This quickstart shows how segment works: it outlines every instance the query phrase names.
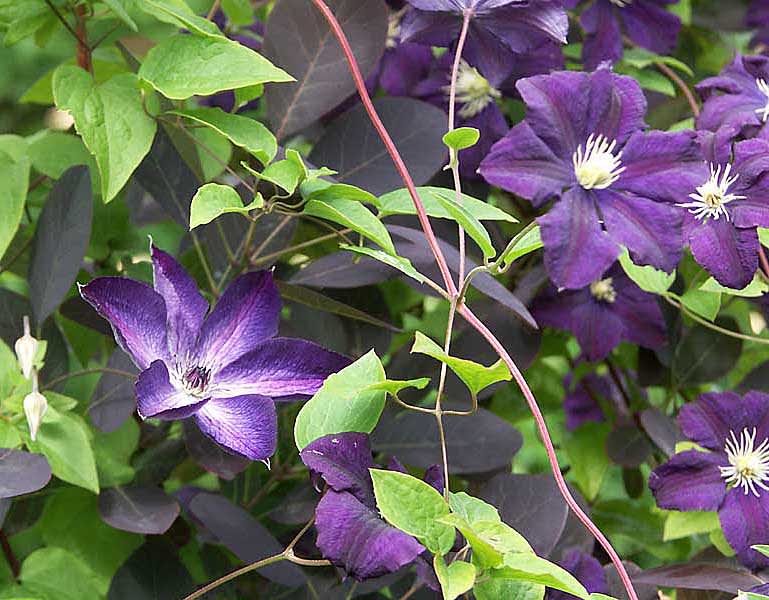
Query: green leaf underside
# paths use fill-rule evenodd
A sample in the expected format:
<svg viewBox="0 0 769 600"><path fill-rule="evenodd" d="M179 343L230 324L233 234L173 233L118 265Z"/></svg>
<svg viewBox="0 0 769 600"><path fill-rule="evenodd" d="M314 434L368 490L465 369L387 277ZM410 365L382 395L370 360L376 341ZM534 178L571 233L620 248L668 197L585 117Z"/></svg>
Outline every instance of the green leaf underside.
<svg viewBox="0 0 769 600"><path fill-rule="evenodd" d="M453 219L452 215L446 210L443 203L438 200L438 197L455 201L455 191L450 189L427 186L416 189L428 215L436 218ZM403 188L380 196L378 200L379 213L381 217L398 214L416 214L412 199L407 189ZM500 209L466 194L462 194L462 206L478 220L486 220L505 221L513 223L517 222L516 218Z"/></svg>
<svg viewBox="0 0 769 600"><path fill-rule="evenodd" d="M400 271L420 283L424 283L427 279L414 268L411 262L407 259L399 256L395 256L379 250L361 246L354 246L346 244L340 244L339 247L343 250L352 252L372 258L390 266Z"/></svg>
<svg viewBox="0 0 769 600"><path fill-rule="evenodd" d="M190 207L190 229L209 223L223 214L230 213L238 213L245 214L254 209L262 206L263 202L260 196L248 205L244 206L238 192L232 187L213 183L209 183L200 187L193 198Z"/></svg>

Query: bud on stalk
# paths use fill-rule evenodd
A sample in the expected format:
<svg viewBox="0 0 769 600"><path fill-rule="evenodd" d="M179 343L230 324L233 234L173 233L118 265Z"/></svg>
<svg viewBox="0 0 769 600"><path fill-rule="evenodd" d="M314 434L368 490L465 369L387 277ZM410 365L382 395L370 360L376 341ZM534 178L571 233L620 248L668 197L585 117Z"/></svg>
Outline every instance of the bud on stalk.
<svg viewBox="0 0 769 600"><path fill-rule="evenodd" d="M48 408L48 404L44 395L39 392L38 383L37 370L32 370L32 392L25 397L23 402L23 406L29 429L31 440L35 441L42 420Z"/></svg>
<svg viewBox="0 0 769 600"><path fill-rule="evenodd" d="M23 336L16 340L14 347L18 362L23 374L26 379L30 379L34 366L34 361L37 354L40 342L30 334L30 323L28 315L23 317L24 331Z"/></svg>

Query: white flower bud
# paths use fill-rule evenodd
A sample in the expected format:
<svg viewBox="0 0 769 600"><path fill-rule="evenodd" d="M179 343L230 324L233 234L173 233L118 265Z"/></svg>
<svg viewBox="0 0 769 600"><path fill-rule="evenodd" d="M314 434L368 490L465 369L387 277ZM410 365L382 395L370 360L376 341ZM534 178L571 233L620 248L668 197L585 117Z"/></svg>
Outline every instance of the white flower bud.
<svg viewBox="0 0 769 600"><path fill-rule="evenodd" d="M24 316L23 320L24 326L24 335L16 340L14 347L18 362L23 374L26 379L30 379L34 366L34 361L37 354L40 342L30 334L30 324L28 316Z"/></svg>
<svg viewBox="0 0 769 600"><path fill-rule="evenodd" d="M38 385L37 372L33 370L33 390L24 398L23 405L32 441L36 440L37 434L41 423L48 408L48 404L44 395L39 392Z"/></svg>

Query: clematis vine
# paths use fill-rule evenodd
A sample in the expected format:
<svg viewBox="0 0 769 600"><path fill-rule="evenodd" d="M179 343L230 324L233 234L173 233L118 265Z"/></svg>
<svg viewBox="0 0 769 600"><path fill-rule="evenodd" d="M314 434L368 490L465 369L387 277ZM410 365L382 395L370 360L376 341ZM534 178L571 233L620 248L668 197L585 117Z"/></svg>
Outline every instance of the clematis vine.
<svg viewBox="0 0 769 600"><path fill-rule="evenodd" d="M545 264L551 279L558 288L578 289L595 283L620 255L620 245L627 246L635 263L654 266L669 272L675 268L681 256L682 239L681 226L682 218L673 203L686 201L686 182L694 183L690 169L702 163L694 132L644 132L645 97L636 81L602 68L592 73L560 72L527 78L518 82L517 87L527 107L527 117L494 145L489 155L482 161L479 171L488 182L529 200L540 209L553 199L555 203L546 215L538 218L545 249Z"/></svg>
<svg viewBox="0 0 769 600"><path fill-rule="evenodd" d="M586 358L591 361L603 360L622 340L650 348L658 348L666 343L665 325L661 311L655 296L643 291L627 277L620 265L616 264L583 289L558 291L551 284L535 301L532 312L539 324L565 329L574 333Z"/></svg>
<svg viewBox="0 0 769 600"><path fill-rule="evenodd" d="M566 553L560 562L560 566L569 572L580 581L589 593L609 594L607 579L601 565L597 559L583 551L577 549L573 549ZM548 600L575 600L576 597L568 593L556 590L549 589L545 597Z"/></svg>
<svg viewBox="0 0 769 600"><path fill-rule="evenodd" d="M681 26L681 20L667 9L669 5L677 4L678 0L565 0L566 7L573 9L585 4L579 20L585 32L585 38L583 46L583 63L587 69L594 69L606 60L612 63L619 61L623 57L624 34L635 44L657 54L668 54L675 49Z"/></svg>
<svg viewBox="0 0 769 600"><path fill-rule="evenodd" d="M416 561L425 549L416 539L386 523L378 513L369 469L377 466L372 459L368 435L361 433L341 433L323 437L312 442L300 452L301 459L309 469L324 480L327 488L316 508L315 525L317 532L317 545L323 556L358 580L370 579L390 573ZM440 468L430 468L425 475L425 480L438 489L443 489L443 477ZM389 469L403 471L403 467L396 461L392 461Z"/></svg>
<svg viewBox="0 0 769 600"><path fill-rule="evenodd" d="M707 163L696 170L701 182L690 194L689 200L678 205L687 210L684 222L684 235L696 260L723 285L735 289L740 289L748 285L753 278L759 263L759 243L757 228L769 226L769 156L769 141L761 139L745 140L732 145L730 139L735 130L723 127L718 134L700 132L700 140Z"/></svg>
<svg viewBox="0 0 769 600"><path fill-rule="evenodd" d="M769 543L769 395L752 390L742 397L733 392L702 394L696 402L686 404L679 413L678 421L685 436L703 448L687 450L674 455L668 462L655 469L650 476L649 485L660 508L681 511L717 511L724 535L742 563L751 568L756 569L769 566L769 559L751 549L752 545Z"/></svg>
<svg viewBox="0 0 769 600"><path fill-rule="evenodd" d="M116 341L141 371L135 386L139 416L169 420L193 417L203 432L226 449L254 460L267 460L274 452L277 440L277 419L274 399L287 400L315 394L327 376L350 364L348 359L305 340L277 338L281 301L271 273L267 271L246 273L232 282L211 312L194 281L171 256L151 245L154 287L128 278L100 277L81 287L80 293L112 327Z"/></svg>

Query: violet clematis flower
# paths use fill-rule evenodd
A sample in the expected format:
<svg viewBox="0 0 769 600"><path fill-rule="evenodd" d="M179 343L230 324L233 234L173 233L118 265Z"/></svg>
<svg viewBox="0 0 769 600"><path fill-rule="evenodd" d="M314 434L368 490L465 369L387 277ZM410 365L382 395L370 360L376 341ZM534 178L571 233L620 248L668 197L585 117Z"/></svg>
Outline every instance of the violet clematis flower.
<svg viewBox="0 0 769 600"><path fill-rule="evenodd" d="M545 264L551 279L560 288L581 288L598 280L617 258L623 245L627 247L636 263L653 266L669 272L677 266L683 245L681 231L682 217L671 203L687 201L684 182L695 183L689 170L702 162L694 132L643 132L646 101L638 83L631 78L614 74L606 67L592 73L560 72L527 78L518 82L517 87L527 106L527 117L496 143L478 170L488 182L530 200L537 207L543 207L551 198L557 201L546 215L538 219L545 248Z"/></svg>
<svg viewBox="0 0 769 600"><path fill-rule="evenodd" d="M745 137L763 136L767 135L766 123L769 118L769 58L764 56L747 56L737 55L732 63L726 66L719 75L705 79L695 87L704 101L701 113L697 121L697 128L716 132L723 127L733 127Z"/></svg>
<svg viewBox="0 0 769 600"><path fill-rule="evenodd" d="M650 348L658 348L666 343L666 330L663 316L655 296L643 291L628 278L619 264L615 265L585 288L558 292L552 285L536 299L532 312L539 324L565 329L574 333L586 358L591 361L603 360L622 340Z"/></svg>
<svg viewBox="0 0 769 600"><path fill-rule="evenodd" d="M510 64L514 59L513 55L525 53L539 44L544 36L560 43L565 43L568 30L568 18L560 0L458 0L407 0L416 10L408 11L402 23L401 34L403 41L412 41L434 46L450 47L458 37L464 13L470 13L471 17L463 56L486 71L493 70L495 64Z"/></svg>
<svg viewBox="0 0 769 600"><path fill-rule="evenodd" d="M315 524L317 531L317 545L323 556L358 580L369 579L393 572L417 560L425 549L416 539L386 523L378 513L369 469L378 466L373 462L367 434L351 432L329 435L316 440L303 449L300 454L302 460L312 472L320 475L328 486L316 509ZM424 479L437 488L443 489L443 479L439 469L430 468ZM391 461L390 470L405 471L400 463Z"/></svg>
<svg viewBox="0 0 769 600"><path fill-rule="evenodd" d="M688 201L678 205L687 209L684 224L684 238L689 243L694 258L723 285L735 289L741 289L751 282L758 267L759 259L759 241L756 227L769 227L769 141L762 139L745 140L732 145L730 140L735 129L721 128L718 133L700 132L700 140L707 163L695 170L701 181L692 192Z"/></svg>
<svg viewBox="0 0 769 600"><path fill-rule="evenodd" d="M587 375L581 379L572 387L572 374L570 373L564 377L563 386L567 392L564 397L563 406L566 417L566 427L568 431L572 431L589 422L604 422L605 416L602 408L596 400L595 395L606 398L612 397L620 393L610 378L593 373Z"/></svg>
<svg viewBox="0 0 769 600"><path fill-rule="evenodd" d="M581 582L589 593L595 593L608 594L609 592L607 580L601 564L597 559L583 551L576 549L572 549L566 554L560 563L560 566L570 573ZM556 590L549 589L545 597L548 600L575 600L576 597L568 593Z"/></svg>
<svg viewBox="0 0 769 600"><path fill-rule="evenodd" d="M155 289L142 282L120 277L99 277L80 288L80 293L112 327L116 341L142 371L135 385L140 417L173 420L193 416L203 432L226 449L254 460L266 460L274 453L277 437L277 420L274 399L287 399L315 394L327 376L350 364L348 359L304 340L273 337L277 334L281 301L270 271L249 272L233 281L207 316L208 305L193 280L173 258L153 245L151 249Z"/></svg>
<svg viewBox="0 0 769 600"><path fill-rule="evenodd" d="M769 543L769 395L751 390L743 397L733 392L702 394L697 401L686 405L681 410L678 420L684 435L707 451L693 449L678 453L650 474L649 484L659 507L669 510L686 511L718 511L721 527L726 538L742 563L753 569L769 566L769 559L751 549L751 545Z"/></svg>
<svg viewBox="0 0 769 600"><path fill-rule="evenodd" d="M757 30L751 41L751 44L755 46L761 45L766 46L769 44L769 4L764 0L753 0L750 4L746 17L746 23L749 28Z"/></svg>
<svg viewBox="0 0 769 600"><path fill-rule="evenodd" d="M416 85L427 77L434 60L432 50L427 46L420 44L401 41L401 22L409 7L403 6L396 10L391 3L386 48L374 72L368 77L391 96L409 96ZM378 87L375 83L373 87L374 91Z"/></svg>
<svg viewBox="0 0 769 600"><path fill-rule="evenodd" d="M679 0L565 0L567 8L575 8L582 3L587 5L580 18L580 22L585 32L585 38L583 48L583 62L586 68L592 70L605 61L615 63L623 57L623 34L637 45L657 54L668 54L675 49L682 21L665 7L676 4Z"/></svg>

